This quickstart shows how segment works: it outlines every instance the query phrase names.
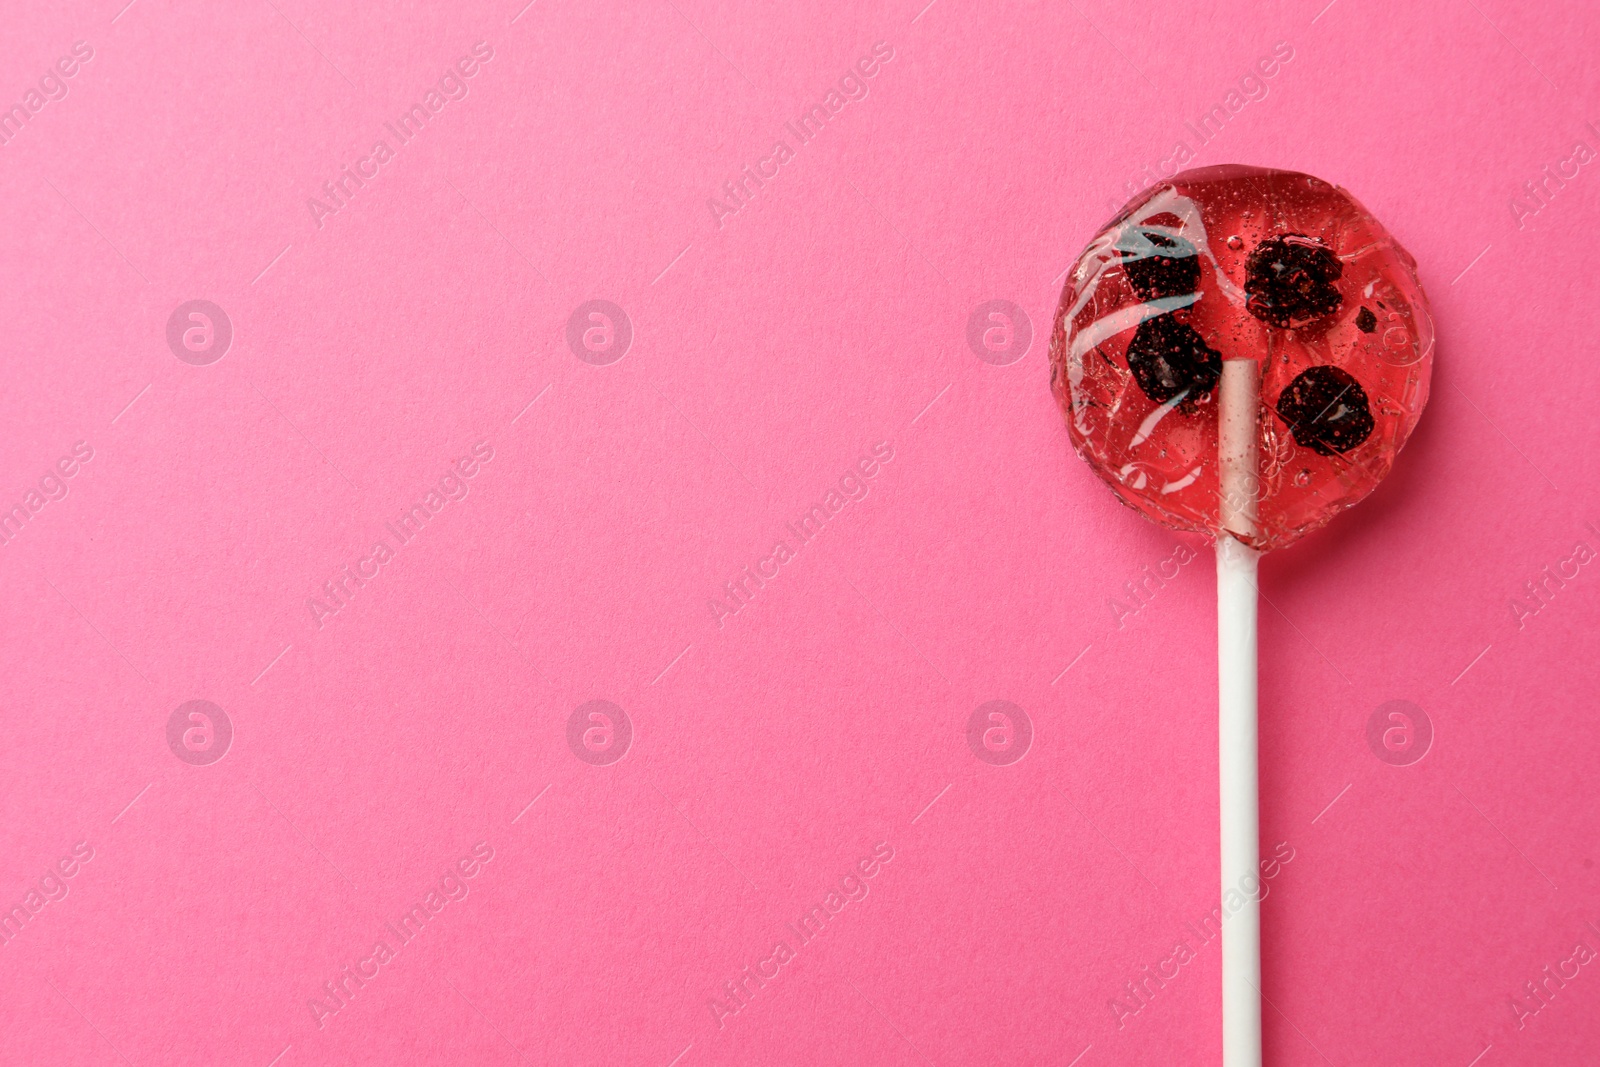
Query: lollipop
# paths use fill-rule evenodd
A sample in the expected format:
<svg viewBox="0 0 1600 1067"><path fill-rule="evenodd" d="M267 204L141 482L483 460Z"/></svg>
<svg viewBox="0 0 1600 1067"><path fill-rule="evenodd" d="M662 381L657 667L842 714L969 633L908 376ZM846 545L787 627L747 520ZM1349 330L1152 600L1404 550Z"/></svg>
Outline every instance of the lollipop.
<svg viewBox="0 0 1600 1067"><path fill-rule="evenodd" d="M1162 525L1214 537L1218 558L1221 869L1224 894L1257 884L1256 572L1259 552L1289 545L1366 496L1388 472L1427 400L1434 336L1414 261L1358 202L1336 186L1300 173L1227 165L1182 172L1142 193L1094 237L1069 273L1051 337L1052 384L1076 451L1125 503ZM1226 1067L1260 1065L1259 901L1250 899L1223 929L1223 1042Z"/></svg>

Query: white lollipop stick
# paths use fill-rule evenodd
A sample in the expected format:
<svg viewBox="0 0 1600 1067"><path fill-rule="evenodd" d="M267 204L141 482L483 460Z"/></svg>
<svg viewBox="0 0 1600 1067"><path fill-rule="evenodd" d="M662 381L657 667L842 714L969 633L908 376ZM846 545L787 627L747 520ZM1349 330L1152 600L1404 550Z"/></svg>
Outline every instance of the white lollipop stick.
<svg viewBox="0 0 1600 1067"><path fill-rule="evenodd" d="M1257 726L1257 551L1226 533L1217 539L1220 823L1220 863L1224 913L1221 936L1223 1067L1260 1067L1262 1060L1261 1034ZM1260 368L1253 360L1225 360L1222 365L1219 398L1219 451L1220 515L1223 528L1248 536L1255 534L1259 485L1257 458ZM1231 891L1246 900L1241 909L1228 916L1225 901Z"/></svg>

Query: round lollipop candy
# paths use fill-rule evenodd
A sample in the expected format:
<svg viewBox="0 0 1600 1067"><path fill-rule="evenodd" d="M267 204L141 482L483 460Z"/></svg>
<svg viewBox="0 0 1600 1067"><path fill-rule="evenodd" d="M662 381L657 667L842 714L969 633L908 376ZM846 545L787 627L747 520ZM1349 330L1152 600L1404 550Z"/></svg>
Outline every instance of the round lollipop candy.
<svg viewBox="0 0 1600 1067"><path fill-rule="evenodd" d="M1258 552L1287 546L1366 496L1388 472L1426 403L1434 342L1432 323L1411 256L1344 190L1306 174L1230 165L1184 171L1140 194L1094 237L1069 273L1051 336L1052 383L1076 451L1124 502L1162 525L1213 536L1218 557L1221 868L1223 893L1255 883L1258 859L1256 665L1256 577ZM1223 929L1223 1034L1225 1067L1256 1067L1260 1062L1259 902L1251 898Z"/></svg>

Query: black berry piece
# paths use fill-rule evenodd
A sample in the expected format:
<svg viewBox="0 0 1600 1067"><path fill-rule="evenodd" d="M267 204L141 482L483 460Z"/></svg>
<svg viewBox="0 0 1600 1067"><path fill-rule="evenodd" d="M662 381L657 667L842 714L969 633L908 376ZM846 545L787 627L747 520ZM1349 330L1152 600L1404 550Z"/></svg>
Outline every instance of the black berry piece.
<svg viewBox="0 0 1600 1067"><path fill-rule="evenodd" d="M1377 323L1376 317L1371 310L1364 306L1359 309L1354 323L1362 332L1370 334L1375 330Z"/></svg>
<svg viewBox="0 0 1600 1067"><path fill-rule="evenodd" d="M1337 311L1343 298L1333 284L1342 274L1342 265L1332 251L1318 240L1298 234L1285 234L1264 240L1247 256L1245 289L1247 310L1263 322L1282 328L1297 328Z"/></svg>
<svg viewBox="0 0 1600 1067"><path fill-rule="evenodd" d="M1348 452L1366 440L1375 426L1366 394L1355 378L1340 368L1325 365L1311 367L1301 373L1279 396L1276 407L1277 414L1289 425L1296 443L1325 456Z"/></svg>
<svg viewBox="0 0 1600 1067"><path fill-rule="evenodd" d="M1169 313L1146 320L1138 327L1126 353L1127 362L1140 388L1151 401L1160 405L1187 391L1186 401L1196 399L1210 391L1221 375L1221 353L1207 345L1203 337L1189 325L1178 321Z"/></svg>
<svg viewBox="0 0 1600 1067"><path fill-rule="evenodd" d="M1200 264L1194 245L1185 238L1151 229L1137 228L1128 235L1130 240L1121 247L1123 269L1131 287L1141 299L1148 300L1191 294L1199 288Z"/></svg>

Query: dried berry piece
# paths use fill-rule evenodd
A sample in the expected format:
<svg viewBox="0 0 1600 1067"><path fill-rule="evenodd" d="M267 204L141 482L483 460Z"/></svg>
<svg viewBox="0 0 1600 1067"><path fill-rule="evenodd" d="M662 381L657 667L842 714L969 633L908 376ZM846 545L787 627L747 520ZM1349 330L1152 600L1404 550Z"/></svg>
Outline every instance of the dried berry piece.
<svg viewBox="0 0 1600 1067"><path fill-rule="evenodd" d="M1121 247L1123 269L1131 287L1144 301L1194 293L1199 287L1200 265L1194 245L1184 237L1149 228L1134 228Z"/></svg>
<svg viewBox="0 0 1600 1067"><path fill-rule="evenodd" d="M1280 395L1276 407L1277 414L1289 425L1296 443L1325 456L1347 452L1359 445L1372 433L1375 425L1366 394L1355 378L1340 368L1323 365L1311 367L1299 374Z"/></svg>
<svg viewBox="0 0 1600 1067"><path fill-rule="evenodd" d="M1355 319L1355 324L1362 332L1370 334L1375 330L1377 322L1376 317L1371 310L1363 306L1359 310Z"/></svg>
<svg viewBox="0 0 1600 1067"><path fill-rule="evenodd" d="M1246 309L1263 322L1282 328L1297 328L1337 310L1343 297L1331 283L1341 277L1343 266L1331 250L1316 239L1296 234L1285 234L1264 240L1246 257Z"/></svg>
<svg viewBox="0 0 1600 1067"><path fill-rule="evenodd" d="M1186 392L1188 401L1208 393L1216 385L1221 373L1221 353L1207 345L1203 337L1189 325L1178 321L1168 313L1144 321L1138 327L1126 353L1127 362L1140 388L1152 402L1163 404Z"/></svg>

